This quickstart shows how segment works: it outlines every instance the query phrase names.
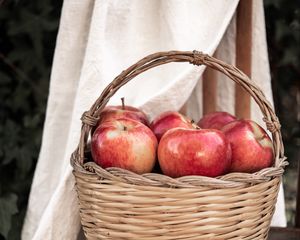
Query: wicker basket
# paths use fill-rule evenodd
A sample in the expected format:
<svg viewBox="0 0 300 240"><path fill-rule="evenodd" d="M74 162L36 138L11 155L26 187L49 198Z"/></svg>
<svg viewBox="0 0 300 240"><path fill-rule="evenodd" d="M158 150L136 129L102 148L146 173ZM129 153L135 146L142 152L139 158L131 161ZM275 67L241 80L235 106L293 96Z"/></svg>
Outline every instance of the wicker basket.
<svg viewBox="0 0 300 240"><path fill-rule="evenodd" d="M279 186L286 162L284 154L279 122L271 106L258 86L238 69L219 60L197 51L189 52L172 51L157 53L147 56L124 71L107 86L91 108L82 115L82 128L79 146L72 155L71 162L73 166L79 200L81 221L87 239L138 239L149 240L200 239L227 240L255 239L259 240L267 239L268 232L277 197ZM215 178L199 176L187 176L175 179L160 174L150 173L139 175L132 172L117 168L103 169L91 161L87 149L87 143L92 127L96 125L99 114L116 91L125 84L139 74L149 69L169 62L187 62L197 65L205 65L221 72L243 87L252 96L259 106L263 114L268 130L272 133L275 156L275 166L260 171L253 174L239 173L232 173Z"/></svg>

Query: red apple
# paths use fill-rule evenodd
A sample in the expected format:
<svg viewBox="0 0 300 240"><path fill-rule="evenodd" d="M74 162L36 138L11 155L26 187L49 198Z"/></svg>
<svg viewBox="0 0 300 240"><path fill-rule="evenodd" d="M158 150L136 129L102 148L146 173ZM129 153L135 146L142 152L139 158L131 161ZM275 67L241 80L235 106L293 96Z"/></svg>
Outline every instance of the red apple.
<svg viewBox="0 0 300 240"><path fill-rule="evenodd" d="M154 119L150 125L150 127L156 136L159 142L165 132L173 128L179 127L184 128L194 129L198 127L193 123L193 121L192 120L176 111L168 111L161 114Z"/></svg>
<svg viewBox="0 0 300 240"><path fill-rule="evenodd" d="M249 120L236 120L224 126L222 130L227 138L231 145L232 151L232 159L231 172L243 172L252 173L260 170L264 168L269 167L273 164L274 160L273 151L273 147L272 142L270 138L263 128L253 121Z"/></svg>
<svg viewBox="0 0 300 240"><path fill-rule="evenodd" d="M221 130L223 126L224 126L230 122L237 120L238 119L234 116L226 112L213 112L208 114L207 114L200 119L198 123L199 127L206 129L216 129Z"/></svg>
<svg viewBox="0 0 300 240"><path fill-rule="evenodd" d="M139 174L151 172L154 166L156 158L157 140L152 131L145 125L137 121L124 118L105 122L100 125L95 131L92 137L91 146L91 153L95 162L104 168L111 167L117 167L129 170Z"/></svg>
<svg viewBox="0 0 300 240"><path fill-rule="evenodd" d="M98 125L99 125L104 122L120 118L127 118L135 120L140 122L146 125L147 126L149 126L149 122L147 117L145 113L141 110L137 108L130 106L125 105L124 102L124 98L122 98L122 105L120 106L108 106L103 109L100 114L100 119L98 123Z"/></svg>
<svg viewBox="0 0 300 240"><path fill-rule="evenodd" d="M173 177L179 177L189 175L199 175L211 177L222 175L228 172L231 164L231 150L230 145L225 136L221 131L213 129L193 129L175 128L166 132L161 139L158 148L158 158L160 166L164 174Z"/></svg>

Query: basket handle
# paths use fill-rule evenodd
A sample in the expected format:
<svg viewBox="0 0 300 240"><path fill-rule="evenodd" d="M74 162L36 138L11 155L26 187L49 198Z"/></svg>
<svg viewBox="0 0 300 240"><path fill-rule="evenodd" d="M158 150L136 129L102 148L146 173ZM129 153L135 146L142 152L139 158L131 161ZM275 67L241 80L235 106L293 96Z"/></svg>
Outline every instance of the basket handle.
<svg viewBox="0 0 300 240"><path fill-rule="evenodd" d="M284 150L280 128L280 123L270 103L266 98L264 94L256 84L245 74L237 68L215 58L201 52L195 50L193 51L176 51L160 52L149 55L139 61L124 71L113 80L103 91L100 96L91 107L88 111L84 112L81 118L82 122L81 134L78 147L75 152L76 157L71 157L72 165L82 166L84 162L84 153L90 131L92 127L96 125L99 119L99 115L110 99L122 86L141 73L157 66L173 62L188 62L197 66L204 65L218 71L223 73L246 90L254 99L259 106L264 116L263 120L265 121L268 130L272 133L276 167L282 167L286 165L284 154Z"/></svg>

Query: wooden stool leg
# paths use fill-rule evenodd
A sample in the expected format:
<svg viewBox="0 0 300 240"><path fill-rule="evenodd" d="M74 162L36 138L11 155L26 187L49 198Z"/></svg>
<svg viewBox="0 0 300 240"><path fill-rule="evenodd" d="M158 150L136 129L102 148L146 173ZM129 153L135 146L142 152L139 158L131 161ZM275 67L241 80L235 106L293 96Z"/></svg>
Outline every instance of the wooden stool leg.
<svg viewBox="0 0 300 240"><path fill-rule="evenodd" d="M207 114L208 113L216 111L217 103L217 72L214 70L210 68L206 68L206 69L203 74L203 102L203 115Z"/></svg>
<svg viewBox="0 0 300 240"><path fill-rule="evenodd" d="M236 42L236 66L251 78L251 64L252 42L252 12L253 4L252 0L240 0L237 11L237 19ZM251 116L250 99L250 95L245 91L237 84L235 90L236 91L235 96L235 113L237 117L242 118L250 118Z"/></svg>

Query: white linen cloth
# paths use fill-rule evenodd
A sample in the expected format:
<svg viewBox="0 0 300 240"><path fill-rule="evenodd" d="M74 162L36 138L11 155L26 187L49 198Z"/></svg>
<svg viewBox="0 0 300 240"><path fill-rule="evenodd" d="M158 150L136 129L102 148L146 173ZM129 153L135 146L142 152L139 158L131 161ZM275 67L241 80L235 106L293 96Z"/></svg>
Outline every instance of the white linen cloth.
<svg viewBox="0 0 300 240"><path fill-rule="evenodd" d="M192 0L186 1L168 0L64 0L51 77L48 103L41 150L32 186L27 213L22 234L23 240L58 239L76 239L80 226L77 197L74 186L74 179L71 173L72 169L69 163L70 156L78 144L81 124L80 119L82 113L89 108L101 92L114 77L141 58L151 53L170 50L199 50L212 55L217 48L216 56L229 63L235 64L235 12L238 0ZM127 104L140 107L152 118L161 112L167 110L179 110L187 100L188 115L197 121L202 114L201 91L203 83L199 80L204 68L185 63L172 63L146 72L119 90L109 104L120 104L120 97L125 96ZM269 66L267 52L263 6L262 0L255 0L254 5L252 77L261 87L269 100L272 101ZM218 109L234 113L234 83L218 73ZM272 225L285 226L286 222L284 207L283 192L281 191ZM261 115L256 105L252 103L252 118L262 124Z"/></svg>

